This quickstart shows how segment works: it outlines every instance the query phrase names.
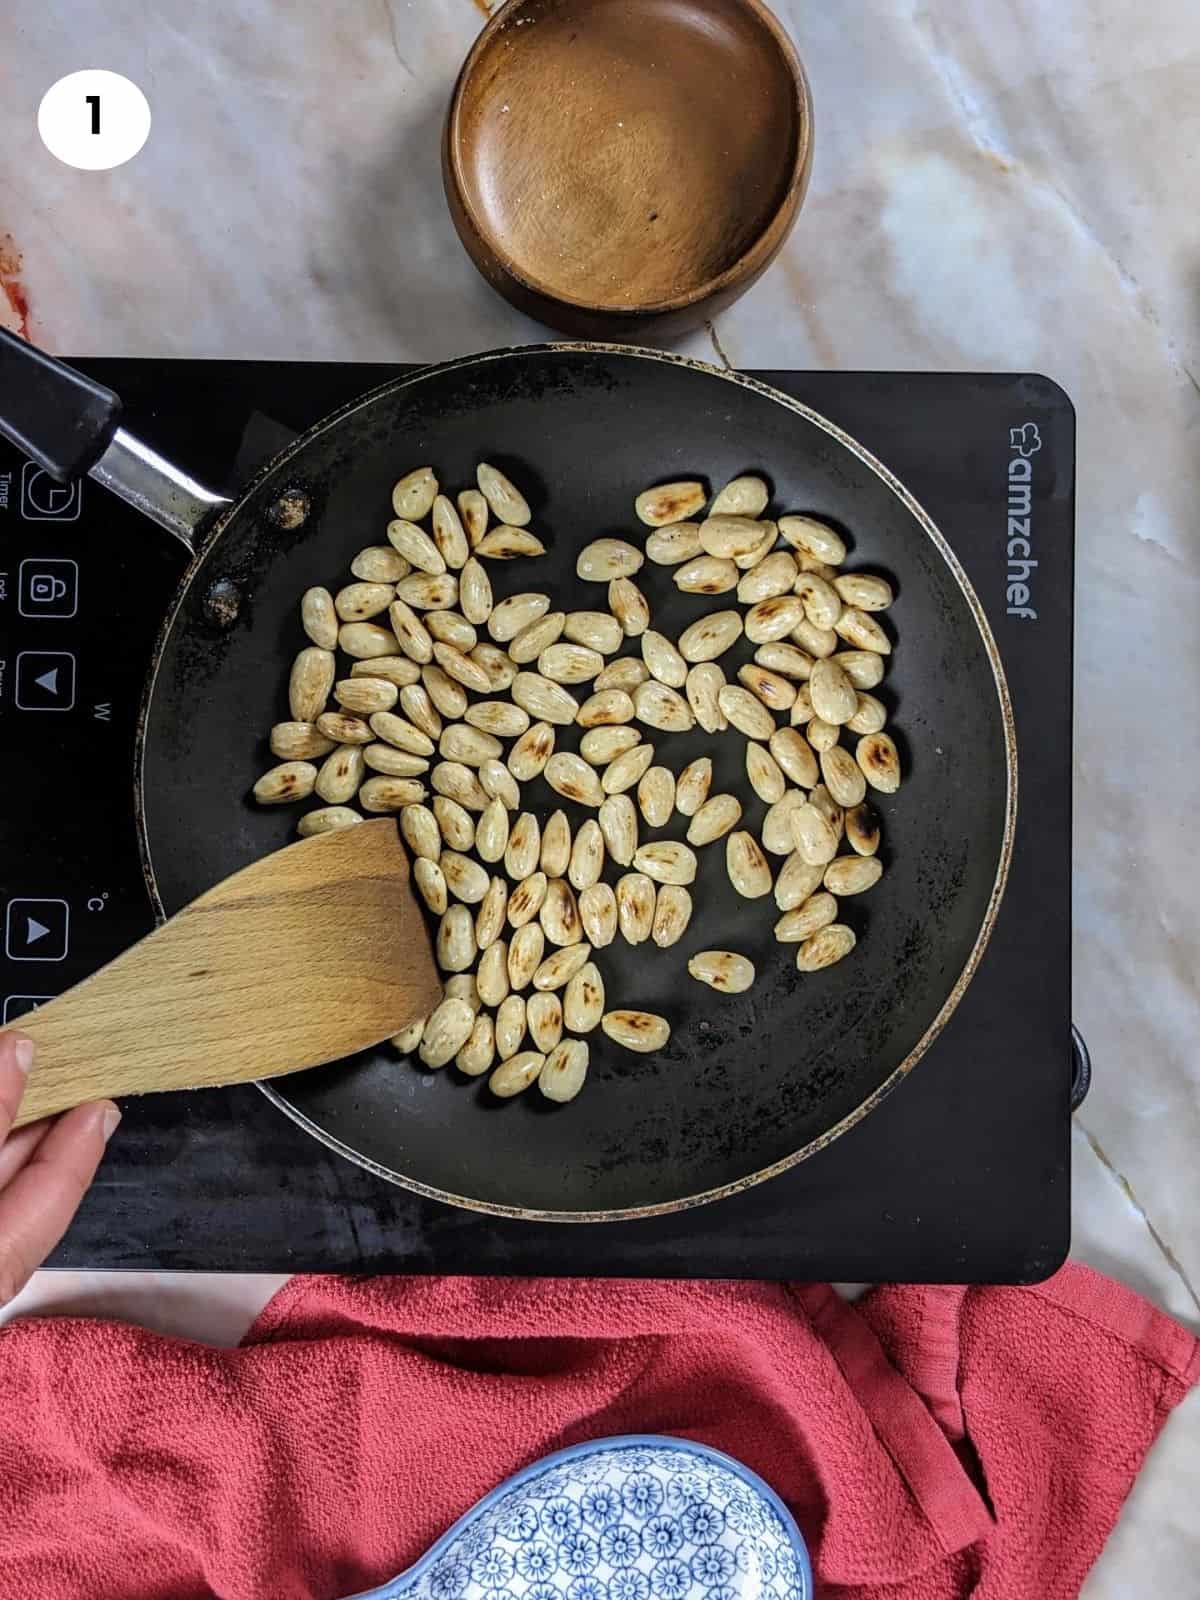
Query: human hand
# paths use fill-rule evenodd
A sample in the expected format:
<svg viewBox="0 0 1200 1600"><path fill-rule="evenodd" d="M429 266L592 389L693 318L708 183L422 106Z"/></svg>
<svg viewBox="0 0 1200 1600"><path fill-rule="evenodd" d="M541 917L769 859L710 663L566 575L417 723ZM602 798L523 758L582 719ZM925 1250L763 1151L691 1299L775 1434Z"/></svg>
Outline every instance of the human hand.
<svg viewBox="0 0 1200 1600"><path fill-rule="evenodd" d="M120 1112L111 1101L94 1102L11 1131L34 1059L34 1042L21 1032L0 1033L0 1307L16 1296L65 1233L99 1165L106 1143L120 1120Z"/></svg>

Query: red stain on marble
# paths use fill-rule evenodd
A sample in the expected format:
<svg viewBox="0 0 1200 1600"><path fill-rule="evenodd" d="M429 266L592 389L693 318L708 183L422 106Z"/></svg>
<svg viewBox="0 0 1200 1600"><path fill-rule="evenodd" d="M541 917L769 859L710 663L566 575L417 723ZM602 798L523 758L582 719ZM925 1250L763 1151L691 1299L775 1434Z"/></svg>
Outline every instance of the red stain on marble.
<svg viewBox="0 0 1200 1600"><path fill-rule="evenodd" d="M30 338L30 310L28 294L22 281L23 259L10 234L0 233L0 292L3 296L0 306L0 323L25 338ZM5 300L9 309L9 314L4 314Z"/></svg>

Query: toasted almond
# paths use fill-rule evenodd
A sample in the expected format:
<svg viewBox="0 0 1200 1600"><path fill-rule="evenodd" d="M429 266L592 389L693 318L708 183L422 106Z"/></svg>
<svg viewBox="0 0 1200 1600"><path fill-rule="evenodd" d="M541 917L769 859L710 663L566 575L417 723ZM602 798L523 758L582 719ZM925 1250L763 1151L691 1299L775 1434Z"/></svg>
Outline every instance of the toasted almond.
<svg viewBox="0 0 1200 1600"><path fill-rule="evenodd" d="M477 986L480 997L485 1005L494 1008L500 1005L507 996L510 988L507 965L508 957L508 945L503 939L497 938L483 950L477 971Z"/></svg>
<svg viewBox="0 0 1200 1600"><path fill-rule="evenodd" d="M435 498L432 508L431 524L433 541L448 567L460 570L469 558L470 548L466 533L454 503L445 496L440 494Z"/></svg>
<svg viewBox="0 0 1200 1600"><path fill-rule="evenodd" d="M596 677L604 665L604 657L597 651L575 643L561 642L547 647L538 657L538 670L545 677L556 683L570 685L587 682Z"/></svg>
<svg viewBox="0 0 1200 1600"><path fill-rule="evenodd" d="M483 812L490 799L479 783L475 774L470 768L459 762L441 762L433 767L430 777L431 784L438 794L456 801L470 811Z"/></svg>
<svg viewBox="0 0 1200 1600"><path fill-rule="evenodd" d="M835 725L846 723L855 715L858 707L858 693L840 666L832 659L822 659L814 662L808 685L815 713L822 720Z"/></svg>
<svg viewBox="0 0 1200 1600"><path fill-rule="evenodd" d="M508 812L501 800L492 799L482 814L475 831L475 847L481 859L489 863L495 863L501 860L507 847L510 830Z"/></svg>
<svg viewBox="0 0 1200 1600"><path fill-rule="evenodd" d="M482 1003L478 994L475 976L471 973L461 973L447 978L443 987L445 997L461 998L469 1005L478 1016Z"/></svg>
<svg viewBox="0 0 1200 1600"><path fill-rule="evenodd" d="M687 929L692 913L692 898L687 888L673 884L662 884L657 891L655 913L652 928L652 937L655 944L661 948L666 948L676 943Z"/></svg>
<svg viewBox="0 0 1200 1600"><path fill-rule="evenodd" d="M490 677L482 667L454 645L436 640L433 645L434 657L445 673L457 683L477 694L486 695L491 691Z"/></svg>
<svg viewBox="0 0 1200 1600"><path fill-rule="evenodd" d="M841 600L833 586L816 573L802 571L798 576L794 591L802 602L805 616L813 626L823 629L832 629L840 616L843 608Z"/></svg>
<svg viewBox="0 0 1200 1600"><path fill-rule="evenodd" d="M613 538L599 538L581 548L576 563L576 575L585 581L606 582L623 577L632 577L644 564L645 556L628 542Z"/></svg>
<svg viewBox="0 0 1200 1600"><path fill-rule="evenodd" d="M528 987L543 957L545 942L544 933L538 921L532 921L519 927L510 940L508 954L508 976L511 989L518 991Z"/></svg>
<svg viewBox="0 0 1200 1600"><path fill-rule="evenodd" d="M759 520L761 535L759 542L748 550L735 557L735 564L741 573L753 570L772 552L777 541L777 527L773 520Z"/></svg>
<svg viewBox="0 0 1200 1600"><path fill-rule="evenodd" d="M853 607L846 607L835 625L836 635L858 650L871 651L885 657L891 653L891 642L883 628L872 615Z"/></svg>
<svg viewBox="0 0 1200 1600"><path fill-rule="evenodd" d="M447 568L445 559L431 537L412 520L402 518L390 522L387 527L387 536L391 545L415 570L430 575L441 575L446 573Z"/></svg>
<svg viewBox="0 0 1200 1600"><path fill-rule="evenodd" d="M772 672L756 663L745 663L738 671L739 680L769 711L784 711L790 708L795 699L796 687L790 680Z"/></svg>
<svg viewBox="0 0 1200 1600"><path fill-rule="evenodd" d="M498 1098L510 1098L522 1092L538 1080L545 1063L545 1055L535 1051L524 1051L503 1061L492 1073L488 1081L489 1091Z"/></svg>
<svg viewBox="0 0 1200 1600"><path fill-rule="evenodd" d="M507 912L509 924L514 928L522 928L538 916L545 899L547 888L547 880L544 873L536 871L519 881L510 893Z"/></svg>
<svg viewBox="0 0 1200 1600"><path fill-rule="evenodd" d="M398 777L417 777L428 771L430 763L426 758L412 755L385 743L372 743L363 746L364 761L368 769L384 775Z"/></svg>
<svg viewBox="0 0 1200 1600"><path fill-rule="evenodd" d="M690 625L679 638L679 653L686 663L710 662L726 652L741 636L743 629L741 614L735 610L726 610L707 614Z"/></svg>
<svg viewBox="0 0 1200 1600"><path fill-rule="evenodd" d="M724 515L708 516L700 525L699 537L702 548L711 557L731 561L756 549L762 544L764 537L764 526L755 518Z"/></svg>
<svg viewBox="0 0 1200 1600"><path fill-rule="evenodd" d="M508 891L507 881L498 874L492 877L488 890L479 906L476 916L475 931L477 946L481 952L485 952L498 941L504 927L507 913Z"/></svg>
<svg viewBox="0 0 1200 1600"><path fill-rule="evenodd" d="M488 734L504 738L517 738L530 727L530 716L523 709L503 700L482 700L468 706L463 715L469 725Z"/></svg>
<svg viewBox="0 0 1200 1600"><path fill-rule="evenodd" d="M805 726L813 720L815 714L812 707L811 696L807 683L802 683L797 686L796 697L791 708L789 720L792 726Z"/></svg>
<svg viewBox="0 0 1200 1600"><path fill-rule="evenodd" d="M521 813L511 828L509 841L505 854L505 867L510 877L516 880L525 879L536 871L540 856L541 838L539 821L533 813L527 811Z"/></svg>
<svg viewBox="0 0 1200 1600"><path fill-rule="evenodd" d="M479 489L498 521L523 526L530 521L531 511L526 499L512 482L501 470L486 462L482 462L477 466L476 476Z"/></svg>
<svg viewBox="0 0 1200 1600"><path fill-rule="evenodd" d="M436 942L436 953L439 966L446 972L466 971L473 965L477 952L474 935L473 917L465 905L455 904L448 907L440 920Z"/></svg>
<svg viewBox="0 0 1200 1600"><path fill-rule="evenodd" d="M632 698L625 690L609 689L592 694L581 706L576 721L586 729L628 723L633 719L635 710Z"/></svg>
<svg viewBox="0 0 1200 1600"><path fill-rule="evenodd" d="M739 685L728 685L720 691L718 699L720 708L729 723L750 738L765 740L775 731L776 725L773 715L759 699L748 689Z"/></svg>
<svg viewBox="0 0 1200 1600"><path fill-rule="evenodd" d="M483 668L489 679L489 692L494 695L507 690L515 679L517 668L505 652L490 642L481 640L470 652L470 658Z"/></svg>
<svg viewBox="0 0 1200 1600"><path fill-rule="evenodd" d="M361 746L346 745L339 747L325 758L311 787L327 804L345 804L357 793L365 775L365 761ZM310 789L287 798L304 798ZM305 763L293 763L297 767L302 769Z"/></svg>
<svg viewBox="0 0 1200 1600"><path fill-rule="evenodd" d="M769 893L772 886L772 873L769 863L760 846L750 833L743 830L731 833L726 840L726 864L728 876L736 891L745 898L758 898Z"/></svg>
<svg viewBox="0 0 1200 1600"><path fill-rule="evenodd" d="M423 757L432 757L435 747L432 738L416 725L391 712L376 712L369 719L370 731L379 739L411 754Z"/></svg>
<svg viewBox="0 0 1200 1600"><path fill-rule="evenodd" d="M417 663L397 653L389 656L354 660L351 666L351 676L379 677L395 683L398 688L419 682L420 669Z"/></svg>
<svg viewBox="0 0 1200 1600"><path fill-rule="evenodd" d="M836 725L814 715L808 722L805 730L808 741L813 749L820 754L830 749L837 744L840 736L840 729Z"/></svg>
<svg viewBox="0 0 1200 1600"><path fill-rule="evenodd" d="M565 987L587 962L590 955L590 946L584 943L576 943L556 949L540 964L533 977L534 988L543 992L553 991Z"/></svg>
<svg viewBox="0 0 1200 1600"><path fill-rule="evenodd" d="M508 653L512 660L520 665L527 665L535 661L560 638L565 625L566 613L561 611L551 611L529 623L514 637L508 648Z"/></svg>
<svg viewBox="0 0 1200 1600"><path fill-rule="evenodd" d="M561 1018L572 1033L588 1033L598 1026L605 1007L605 986L599 970L593 961L587 960L566 984Z"/></svg>
<svg viewBox="0 0 1200 1600"><path fill-rule="evenodd" d="M502 1062L515 1057L525 1036L527 1021L526 1001L518 994L509 993L498 1008L494 1028L496 1051Z"/></svg>
<svg viewBox="0 0 1200 1600"><path fill-rule="evenodd" d="M587 818L577 831L571 849L567 870L568 879L576 890L583 891L599 881L605 859L605 847L603 835L597 819Z"/></svg>
<svg viewBox="0 0 1200 1600"><path fill-rule="evenodd" d="M664 1017L645 1012L627 1009L607 1012L602 1019L601 1025L606 1035L624 1048L641 1053L647 1053L663 1048L670 1038L670 1026Z"/></svg>
<svg viewBox="0 0 1200 1600"><path fill-rule="evenodd" d="M486 624L494 605L491 582L482 563L471 555L463 566L459 580L459 602L465 617L474 625Z"/></svg>
<svg viewBox="0 0 1200 1600"><path fill-rule="evenodd" d="M352 826L364 820L360 814L351 808L343 806L330 806L316 809L302 816L297 825L297 834L301 837L311 837Z"/></svg>
<svg viewBox="0 0 1200 1600"><path fill-rule="evenodd" d="M401 813L400 822L401 834L413 855L436 862L440 856L442 848L441 832L436 816L431 809L422 804L415 804L408 807Z"/></svg>
<svg viewBox="0 0 1200 1600"><path fill-rule="evenodd" d="M770 806L764 818L761 835L763 849L772 855L789 856L795 848L791 819L792 813L799 807L807 803L806 796L800 790L788 789L781 798Z"/></svg>
<svg viewBox="0 0 1200 1600"><path fill-rule="evenodd" d="M745 623L746 636L754 643L761 644L783 640L792 633L795 628L804 618L804 608L800 599L794 594L786 594L762 600L753 605L746 614Z"/></svg>
<svg viewBox="0 0 1200 1600"><path fill-rule="evenodd" d="M431 467L425 466L410 471L395 483L392 492L392 503L397 518L417 520L429 513L440 487Z"/></svg>
<svg viewBox="0 0 1200 1600"><path fill-rule="evenodd" d="M253 789L254 798L260 804L268 805L289 803L307 798L312 794L319 779L318 768L309 761L293 760L275 766L259 778ZM352 798L358 787L357 781L347 793L336 795L321 793L321 798L336 804ZM343 747L331 754L319 770L323 773L329 761L345 762L345 754L354 747ZM361 777L361 754L359 760L359 773Z"/></svg>
<svg viewBox="0 0 1200 1600"><path fill-rule="evenodd" d="M626 656L609 663L594 681L593 688L597 693L613 690L619 690L630 693L649 678L649 670L640 658L633 656Z"/></svg>
<svg viewBox="0 0 1200 1600"><path fill-rule="evenodd" d="M806 682L811 674L813 658L794 644L784 641L771 641L761 645L756 649L754 659L756 664L774 673L799 682Z"/></svg>
<svg viewBox="0 0 1200 1600"><path fill-rule="evenodd" d="M439 714L453 721L459 720L465 713L468 704L467 695L462 685L450 677L439 663L428 663L421 668L421 681Z"/></svg>
<svg viewBox="0 0 1200 1600"><path fill-rule="evenodd" d="M394 598L395 590L392 584L357 582L341 589L335 598L334 605L338 616L345 622L367 621L385 611Z"/></svg>
<svg viewBox="0 0 1200 1600"><path fill-rule="evenodd" d="M805 789L813 787L819 780L818 765L816 757L803 734L793 727L777 729L770 737L769 746L771 753L782 770L792 782Z"/></svg>
<svg viewBox="0 0 1200 1600"><path fill-rule="evenodd" d="M620 648L625 636L620 622L608 612L598 611L575 611L567 615L563 636L569 641L604 654L612 654Z"/></svg>
<svg viewBox="0 0 1200 1600"><path fill-rule="evenodd" d="M359 551L352 561L350 570L357 579L366 582L394 584L410 572L410 563L391 546L368 546Z"/></svg>
<svg viewBox="0 0 1200 1600"><path fill-rule="evenodd" d="M620 932L628 944L635 945L644 942L652 933L656 895L654 883L646 874L635 871L624 874L616 884L616 897Z"/></svg>
<svg viewBox="0 0 1200 1600"><path fill-rule="evenodd" d="M798 515L788 515L779 519L779 531L792 545L823 562L836 566L845 559L846 547L840 535L829 525L814 518Z"/></svg>
<svg viewBox="0 0 1200 1600"><path fill-rule="evenodd" d="M432 799L432 808L442 838L449 849L464 852L469 850L475 845L476 825L471 815L464 806L454 799L439 793Z"/></svg>
<svg viewBox="0 0 1200 1600"><path fill-rule="evenodd" d="M824 928L800 945L796 959L797 969L802 972L813 972L831 965L844 958L854 948L856 937L853 931L844 924L833 923Z"/></svg>
<svg viewBox="0 0 1200 1600"><path fill-rule="evenodd" d="M713 768L711 758L702 756L688 764L680 774L675 792L675 804L682 815L694 817L707 800L711 786Z"/></svg>
<svg viewBox="0 0 1200 1600"><path fill-rule="evenodd" d="M426 1067L433 1069L445 1066L465 1044L474 1029L475 1013L467 1003L458 997L448 997L439 1004L427 1019L419 1048L419 1057Z"/></svg>
<svg viewBox="0 0 1200 1600"><path fill-rule="evenodd" d="M463 653L469 652L479 641L475 627L458 611L430 611L423 619L427 630L434 639L453 646Z"/></svg>
<svg viewBox="0 0 1200 1600"><path fill-rule="evenodd" d="M495 605L486 623L492 639L501 644L509 643L525 628L546 614L550 609L550 596L535 592L523 592L508 597Z"/></svg>
<svg viewBox="0 0 1200 1600"><path fill-rule="evenodd" d="M839 575L833 580L833 584L844 604L863 612L872 612L886 609L893 603L894 593L891 584L881 576L859 572Z"/></svg>
<svg viewBox="0 0 1200 1600"><path fill-rule="evenodd" d="M637 793L638 805L645 820L651 827L663 827L669 821L675 805L676 783L674 775L668 768L661 766L651 766L640 780Z"/></svg>
<svg viewBox="0 0 1200 1600"><path fill-rule="evenodd" d="M551 1051L561 1039L563 1024L563 1005L557 994L549 992L539 992L530 996L526 1004L527 1025L534 1046L544 1053Z"/></svg>
<svg viewBox="0 0 1200 1600"><path fill-rule="evenodd" d="M467 489L460 492L456 498L457 508L471 547L475 548L487 529L489 509L486 499L478 489Z"/></svg>
<svg viewBox="0 0 1200 1600"><path fill-rule="evenodd" d="M545 721L534 722L517 740L510 750L507 761L508 768L514 778L520 782L528 781L540 775L555 747L555 730Z"/></svg>
<svg viewBox="0 0 1200 1600"><path fill-rule="evenodd" d="M822 776L826 786L836 803L844 809L855 806L864 800L866 791L866 780L861 769L849 751L839 745L831 748L821 754L820 761Z"/></svg>
<svg viewBox="0 0 1200 1600"><path fill-rule="evenodd" d="M420 1043L423 1036L424 1028L427 1018L419 1018L391 1038L389 1043L403 1055L410 1055L415 1052Z"/></svg>
<svg viewBox="0 0 1200 1600"><path fill-rule="evenodd" d="M709 950L695 953L688 961L688 970L691 976L719 992L735 994L745 992L754 984L756 975L754 964L743 955L731 951Z"/></svg>
<svg viewBox="0 0 1200 1600"><path fill-rule="evenodd" d="M606 766L622 754L641 743L641 732L636 728L624 725L591 727L583 736L580 743L580 753L586 761L595 766Z"/></svg>
<svg viewBox="0 0 1200 1600"><path fill-rule="evenodd" d="M572 841L570 824L564 812L557 810L550 817L543 828L540 855L540 869L551 879L564 877L567 873L571 855Z"/></svg>
<svg viewBox="0 0 1200 1600"><path fill-rule="evenodd" d="M727 726L727 721L719 705L719 693L726 684L725 673L714 661L694 666L689 672L686 684L686 697L697 721L706 732L712 733L724 730Z"/></svg>
<svg viewBox="0 0 1200 1600"><path fill-rule="evenodd" d="M347 655L355 659L373 658L400 655L401 645L393 631L371 622L343 623L338 631L338 647Z"/></svg>
<svg viewBox="0 0 1200 1600"><path fill-rule="evenodd" d="M781 911L789 911L802 904L819 888L823 880L824 864L810 864L796 850L786 860L778 875L775 885L775 901Z"/></svg>
<svg viewBox="0 0 1200 1600"><path fill-rule="evenodd" d="M657 883L685 886L694 882L697 868L696 856L690 847L678 841L662 840L649 842L639 847L633 856L633 865L636 870L644 873Z"/></svg>
<svg viewBox="0 0 1200 1600"><path fill-rule="evenodd" d="M682 592L713 595L727 592L736 588L740 575L734 561L705 554L694 558L675 569L672 580Z"/></svg>
<svg viewBox="0 0 1200 1600"><path fill-rule="evenodd" d="M475 547L475 553L478 557L499 560L510 560L525 557L536 557L545 554L545 543L527 528L506 524L498 524L487 531Z"/></svg>
<svg viewBox="0 0 1200 1600"><path fill-rule="evenodd" d="M782 798L786 788L784 774L766 746L749 740L746 745L745 765L748 780L758 796L768 805L772 805Z"/></svg>
<svg viewBox="0 0 1200 1600"><path fill-rule="evenodd" d="M854 851L861 856L873 856L877 851L882 837L878 817L870 805L864 802L850 808L845 814L845 836Z"/></svg>
<svg viewBox="0 0 1200 1600"><path fill-rule="evenodd" d="M332 651L337 645L340 625L333 598L328 589L318 586L305 591L301 601L301 618L304 631L315 646L325 651Z"/></svg>
<svg viewBox="0 0 1200 1600"><path fill-rule="evenodd" d="M833 894L840 896L850 896L865 892L877 884L883 873L883 866L875 855L840 856L828 864L824 879L825 887Z"/></svg>
<svg viewBox="0 0 1200 1600"><path fill-rule="evenodd" d="M578 1039L566 1039L560 1041L547 1055L537 1079L538 1088L544 1097L556 1103L569 1103L580 1093L585 1083L589 1061L589 1050L585 1041Z"/></svg>
<svg viewBox="0 0 1200 1600"><path fill-rule="evenodd" d="M491 760L481 763L479 770L479 781L488 797L501 800L508 811L519 811L521 806L521 794L519 784L507 766L499 760Z"/></svg>
<svg viewBox="0 0 1200 1600"><path fill-rule="evenodd" d="M465 904L476 905L482 901L490 884L489 873L476 861L455 851L444 851L439 862L449 892Z"/></svg>
<svg viewBox="0 0 1200 1600"><path fill-rule="evenodd" d="M278 723L272 728L269 741L271 751L280 761L299 760L310 760L326 755L339 743L369 743L371 736L369 727L356 718L337 713L323 713L315 722L290 721Z"/></svg>
<svg viewBox="0 0 1200 1600"><path fill-rule="evenodd" d="M695 717L687 701L673 688L655 679L650 679L635 690L633 696L636 718L646 726L667 732L686 732L695 724Z"/></svg>
<svg viewBox="0 0 1200 1600"><path fill-rule="evenodd" d="M713 796L704 802L692 818L686 833L687 841L694 846L702 846L725 836L741 818L742 806L734 795L725 793Z"/></svg>
<svg viewBox="0 0 1200 1600"><path fill-rule="evenodd" d="M586 938L595 950L611 944L616 935L618 927L618 911L614 892L608 883L597 882L581 890L579 898L580 916Z"/></svg>
<svg viewBox="0 0 1200 1600"><path fill-rule="evenodd" d="M648 630L641 636L641 646L644 660L652 676L660 682L675 688L682 687L686 679L688 669L687 664L674 645L662 634L654 630Z"/></svg>
<svg viewBox="0 0 1200 1600"><path fill-rule="evenodd" d="M681 480L658 485L643 491L637 496L634 503L636 515L646 525L657 528L676 523L689 517L704 507L707 497L703 484L694 480Z"/></svg>
<svg viewBox="0 0 1200 1600"><path fill-rule="evenodd" d="M549 786L565 798L578 804L597 807L603 802L605 792L596 771L580 756L571 752L557 752L549 758L544 771L544 777Z"/></svg>
<svg viewBox="0 0 1200 1600"><path fill-rule="evenodd" d="M753 605L766 600L791 594L798 574L798 568L795 560L786 550L770 553L740 577L737 586L737 598L744 604Z"/></svg>
<svg viewBox="0 0 1200 1600"><path fill-rule="evenodd" d="M503 752L503 747L499 739L465 723L454 723L444 729L439 742L439 752L445 759L476 768L486 759L499 759Z"/></svg>
<svg viewBox="0 0 1200 1600"><path fill-rule="evenodd" d="M810 802L798 808L792 813L791 822L796 847L802 859L811 866L823 866L834 858L837 852L838 840L836 829L820 809Z"/></svg>
<svg viewBox="0 0 1200 1600"><path fill-rule="evenodd" d="M865 736L859 740L855 754L857 762L870 786L881 793L892 794L899 788L901 776L899 755L895 743L887 733L881 732Z"/></svg>
<svg viewBox="0 0 1200 1600"><path fill-rule="evenodd" d="M844 833L844 811L833 798L823 782L815 786L810 794L810 802L829 822L833 828L839 843Z"/></svg>
<svg viewBox="0 0 1200 1600"><path fill-rule="evenodd" d="M351 678L339 681L334 687L334 696L343 708L351 712L366 715L391 709L397 702L399 691L395 685L385 680L363 677Z"/></svg>
<svg viewBox="0 0 1200 1600"><path fill-rule="evenodd" d="M670 566L692 559L703 552L699 534L699 524L693 521L682 521L665 525L647 536L645 548L648 559L658 565Z"/></svg>
<svg viewBox="0 0 1200 1600"><path fill-rule="evenodd" d="M639 636L648 627L650 618L649 606L641 590L629 577L616 577L609 582L608 601L609 609L627 637ZM614 682L610 686L628 686Z"/></svg>
<svg viewBox="0 0 1200 1600"><path fill-rule="evenodd" d="M312 646L300 651L293 662L288 687L289 705L292 719L298 722L314 723L325 709L335 678L335 656L328 650Z"/></svg>
<svg viewBox="0 0 1200 1600"><path fill-rule="evenodd" d="M491 1016L485 1013L476 1016L472 1031L466 1042L459 1050L453 1060L457 1070L468 1076L482 1076L492 1069L495 1060L494 1023Z"/></svg>
<svg viewBox="0 0 1200 1600"><path fill-rule="evenodd" d="M642 743L621 754L606 767L600 780L604 793L608 795L618 795L637 784L653 760L654 746L648 743Z"/></svg>
<svg viewBox="0 0 1200 1600"><path fill-rule="evenodd" d="M394 635L399 647L408 658L420 664L433 661L433 638L409 604L398 598L389 608L389 618Z"/></svg>
<svg viewBox="0 0 1200 1600"><path fill-rule="evenodd" d="M798 905L784 912L775 925L775 939L782 943L802 943L836 919L838 907L837 901L831 893L819 891L811 894Z"/></svg>
<svg viewBox="0 0 1200 1600"><path fill-rule="evenodd" d="M836 652L838 645L838 634L832 630L818 627L806 617L792 632L791 640L814 658L827 658Z"/></svg>
<svg viewBox="0 0 1200 1600"><path fill-rule="evenodd" d="M637 814L632 801L625 792L609 795L599 809L598 822L608 853L618 865L627 866L632 862L638 843L638 829Z"/></svg>
<svg viewBox="0 0 1200 1600"><path fill-rule="evenodd" d="M729 481L713 500L710 513L715 516L720 515L759 517L766 508L769 498L769 489L763 479L754 475L743 475Z"/></svg>
<svg viewBox="0 0 1200 1600"><path fill-rule="evenodd" d="M579 708L579 702L568 690L537 673L518 672L511 689L513 700L532 716L545 721L561 725L568 725L574 722Z"/></svg>

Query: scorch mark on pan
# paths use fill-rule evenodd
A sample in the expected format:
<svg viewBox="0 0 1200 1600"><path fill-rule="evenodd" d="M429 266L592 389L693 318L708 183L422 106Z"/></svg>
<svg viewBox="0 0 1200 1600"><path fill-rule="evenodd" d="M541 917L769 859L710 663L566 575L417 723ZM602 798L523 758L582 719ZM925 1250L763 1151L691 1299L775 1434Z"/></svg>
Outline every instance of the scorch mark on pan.
<svg viewBox="0 0 1200 1600"><path fill-rule="evenodd" d="M0 231L0 322L0 326L27 339L30 337L30 312L28 294L21 279L22 257L11 235Z"/></svg>

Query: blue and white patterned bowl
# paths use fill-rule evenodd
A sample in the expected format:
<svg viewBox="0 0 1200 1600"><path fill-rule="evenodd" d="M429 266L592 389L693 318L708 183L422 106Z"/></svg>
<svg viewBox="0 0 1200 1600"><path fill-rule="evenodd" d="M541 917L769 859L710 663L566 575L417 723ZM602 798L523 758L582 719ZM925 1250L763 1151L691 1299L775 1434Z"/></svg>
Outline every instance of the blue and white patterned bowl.
<svg viewBox="0 0 1200 1600"><path fill-rule="evenodd" d="M783 1502L763 1480L730 1456L691 1441L664 1436L627 1436L591 1441L557 1453L521 1471L483 1498L404 1574L354 1600L632 1600L811 1600L814 1585L803 1537Z"/></svg>

